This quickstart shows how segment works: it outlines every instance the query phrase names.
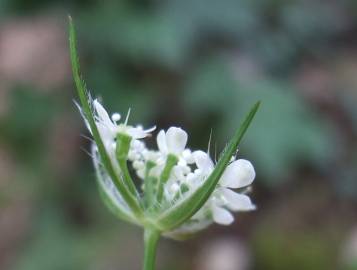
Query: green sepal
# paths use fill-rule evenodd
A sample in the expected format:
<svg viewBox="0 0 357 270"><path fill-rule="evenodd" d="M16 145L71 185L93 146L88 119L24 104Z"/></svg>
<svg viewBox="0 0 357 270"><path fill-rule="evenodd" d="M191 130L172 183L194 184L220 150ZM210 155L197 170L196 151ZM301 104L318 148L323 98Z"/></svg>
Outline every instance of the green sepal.
<svg viewBox="0 0 357 270"><path fill-rule="evenodd" d="M257 102L252 108L230 142L223 151L217 164L214 170L201 186L188 197L175 205L155 218L155 224L161 231L169 231L178 227L193 216L205 203L213 192L225 169L228 165L232 157L236 152L239 144L253 119L261 103Z"/></svg>
<svg viewBox="0 0 357 270"><path fill-rule="evenodd" d="M90 97L84 82L81 78L80 71L80 67L77 53L76 48L76 34L73 22L70 16L69 19L69 34L70 56L72 68L73 75L78 94L82 108L84 117L85 117L91 130L94 139L98 148L99 153L103 164L110 177L125 201L138 218L142 216L142 210L136 198L132 195L124 184L120 174L114 167L101 139L99 132L95 123L93 111L90 103Z"/></svg>

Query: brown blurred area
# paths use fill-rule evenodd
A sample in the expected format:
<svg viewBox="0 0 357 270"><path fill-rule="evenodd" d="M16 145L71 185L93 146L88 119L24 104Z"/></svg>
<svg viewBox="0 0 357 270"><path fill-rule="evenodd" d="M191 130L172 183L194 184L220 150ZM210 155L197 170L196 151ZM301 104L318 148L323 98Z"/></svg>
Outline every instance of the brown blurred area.
<svg viewBox="0 0 357 270"><path fill-rule="evenodd" d="M67 14L71 14L77 24L79 48L84 76L92 93L102 98L105 105L113 111L123 113L132 108L132 121L149 126L155 123L159 129L174 125L182 126L190 135L189 144L193 149L206 147L212 128L217 154L236 128L247 109L257 100L262 100L262 108L243 142L239 153L255 165L257 176L251 196L259 209L253 213L237 213L234 225L227 227L214 226L183 243L164 239L159 244L158 269L227 270L293 269L330 270L336 269L349 270L357 269L357 73L357 6L354 0L304 1L225 1L183 0L159 1L148 0L118 1L78 0L74 1L47 1L1 0L0 5L0 270L140 269L142 255L141 230L114 218L100 201L90 157L87 153L89 146L88 134L73 101L76 97L70 69L67 35Z"/></svg>

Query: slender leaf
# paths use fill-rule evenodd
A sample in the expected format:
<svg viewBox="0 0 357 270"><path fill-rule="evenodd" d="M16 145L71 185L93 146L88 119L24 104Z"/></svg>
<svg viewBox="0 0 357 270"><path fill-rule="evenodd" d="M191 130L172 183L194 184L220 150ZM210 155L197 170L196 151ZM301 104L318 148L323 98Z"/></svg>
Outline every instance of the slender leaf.
<svg viewBox="0 0 357 270"><path fill-rule="evenodd" d="M77 90L80 100L82 106L83 114L88 122L90 128L94 139L97 145L100 156L104 166L115 185L125 201L132 210L137 216L142 216L142 210L138 202L134 196L128 191L122 180L120 175L117 173L105 148L100 136L93 116L93 112L91 108L89 93L87 92L85 84L81 78L79 62L76 49L76 35L74 25L70 16L69 19L69 33L70 55L73 75Z"/></svg>

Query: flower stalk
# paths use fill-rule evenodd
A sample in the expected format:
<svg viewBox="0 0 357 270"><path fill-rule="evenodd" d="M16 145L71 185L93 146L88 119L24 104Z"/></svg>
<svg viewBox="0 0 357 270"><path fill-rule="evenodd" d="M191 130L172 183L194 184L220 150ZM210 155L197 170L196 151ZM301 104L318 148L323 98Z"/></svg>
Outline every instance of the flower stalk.
<svg viewBox="0 0 357 270"><path fill-rule="evenodd" d="M144 257L143 270L155 270L155 264L157 249L158 242L160 237L160 233L157 230L153 229L146 229L144 232Z"/></svg>
<svg viewBox="0 0 357 270"><path fill-rule="evenodd" d="M167 157L166 163L164 168L159 179L159 180L157 188L157 199L158 203L161 203L163 198L164 187L168 180L170 176L170 174L173 168L177 163L178 162L178 158L174 155L173 154L169 154Z"/></svg>
<svg viewBox="0 0 357 270"><path fill-rule="evenodd" d="M136 188L132 178L129 172L127 164L127 158L129 151L132 138L126 134L118 133L116 139L116 156L120 170L121 170L123 179L127 187L131 194L137 198L139 198L139 196Z"/></svg>
<svg viewBox="0 0 357 270"><path fill-rule="evenodd" d="M150 175L150 171L155 167L155 163L151 161L148 161L145 165L145 172L144 191L145 189L144 198L144 203L147 210L152 209L155 197L155 190L156 178Z"/></svg>

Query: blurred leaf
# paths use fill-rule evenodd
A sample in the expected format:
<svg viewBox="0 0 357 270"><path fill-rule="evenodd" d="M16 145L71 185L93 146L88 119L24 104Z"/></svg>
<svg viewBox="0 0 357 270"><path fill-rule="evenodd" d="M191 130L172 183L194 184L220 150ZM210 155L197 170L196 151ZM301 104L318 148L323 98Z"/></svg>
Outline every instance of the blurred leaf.
<svg viewBox="0 0 357 270"><path fill-rule="evenodd" d="M247 105L256 100L262 100L263 106L242 147L248 150L252 154L252 158L255 162L261 175L272 184L276 184L302 162L306 164L311 162L317 166L326 165L334 150L330 131L324 120L317 116L296 94L289 85L281 82L264 79L259 81L249 82L234 80L232 72L224 62L216 59L206 62L197 68L190 78L186 87L187 96L185 100L195 122L199 122L209 110L219 117L214 126L206 126L206 131L213 127L213 132L223 136L232 130L240 114L247 109Z"/></svg>
<svg viewBox="0 0 357 270"><path fill-rule="evenodd" d="M88 247L85 247L84 243L79 234L75 234L75 232L70 230L69 226L63 223L58 212L53 213L48 213L38 220L39 226L35 229L33 241L26 247L25 252L18 260L14 269L19 270L46 270L50 269L59 270L67 270L88 269L89 265L88 260L85 255L86 252L92 248ZM87 256L91 254L88 253Z"/></svg>
<svg viewBox="0 0 357 270"><path fill-rule="evenodd" d="M188 52L188 45L190 41L191 34L182 30L181 25L176 25L166 17L151 11L144 12L139 9L134 9L122 3L112 3L95 7L95 15L98 20L93 20L93 11L89 12L80 18L79 25L82 23L87 27L79 27L82 31L84 37L93 51L97 51L99 46L105 47L117 55L125 59L141 65L147 62L151 62L168 66L169 67L174 67L181 64Z"/></svg>
<svg viewBox="0 0 357 270"><path fill-rule="evenodd" d="M135 82L125 77L126 74L121 70L114 70L110 67L111 63L95 63L95 66L91 67L88 74L88 83L94 91L95 95L102 99L103 103L108 107L110 112L118 112L123 115L125 115L130 107L132 111L129 121L132 122L138 122L145 123L149 121L148 125L152 124L153 116L155 112L154 107L155 95L156 93L152 90L150 85L144 85L141 83Z"/></svg>
<svg viewBox="0 0 357 270"><path fill-rule="evenodd" d="M42 150L47 146L44 143L44 138L56 110L52 97L35 91L30 88L16 88L11 93L9 110L8 117L3 120L0 124L0 128L2 129L1 135L8 143L12 145L21 158L26 158L27 155L35 156L36 153Z"/></svg>

